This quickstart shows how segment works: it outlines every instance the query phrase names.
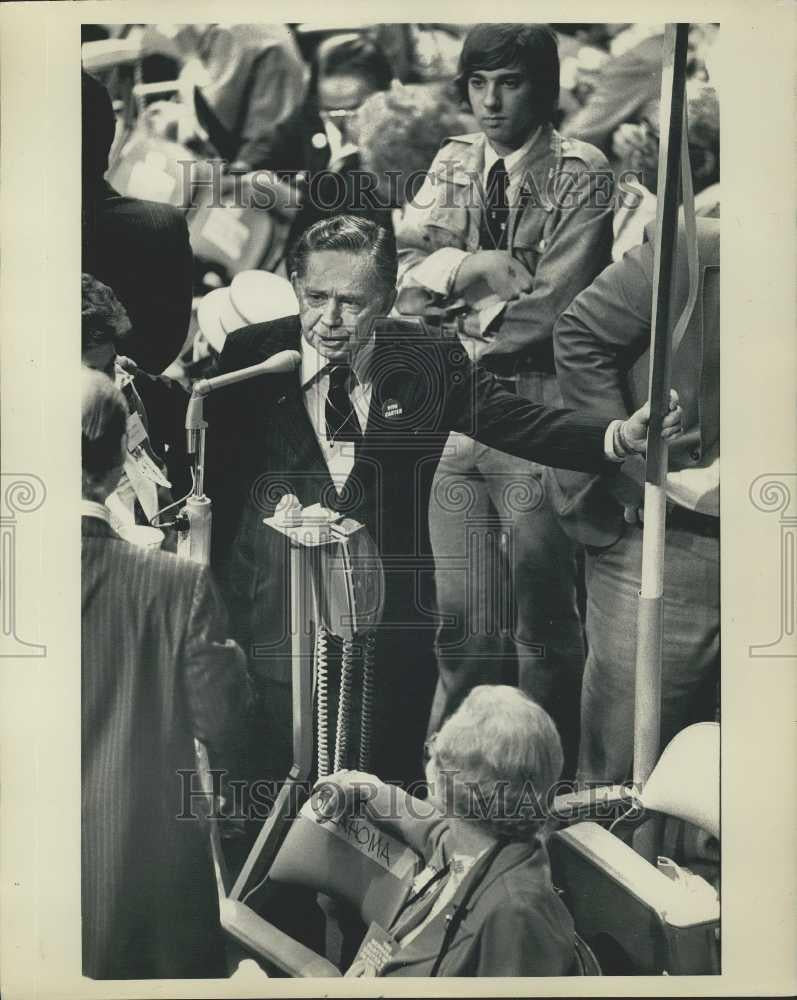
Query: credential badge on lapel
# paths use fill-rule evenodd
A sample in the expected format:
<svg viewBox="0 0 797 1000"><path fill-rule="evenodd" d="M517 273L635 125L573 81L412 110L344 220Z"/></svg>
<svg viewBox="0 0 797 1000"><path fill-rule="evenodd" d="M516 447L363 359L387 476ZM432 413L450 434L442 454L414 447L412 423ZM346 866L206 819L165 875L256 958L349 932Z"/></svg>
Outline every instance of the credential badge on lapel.
<svg viewBox="0 0 797 1000"><path fill-rule="evenodd" d="M386 419L391 419L401 417L403 414L403 409L400 403L395 399L389 398L384 403L382 407L382 416Z"/></svg>

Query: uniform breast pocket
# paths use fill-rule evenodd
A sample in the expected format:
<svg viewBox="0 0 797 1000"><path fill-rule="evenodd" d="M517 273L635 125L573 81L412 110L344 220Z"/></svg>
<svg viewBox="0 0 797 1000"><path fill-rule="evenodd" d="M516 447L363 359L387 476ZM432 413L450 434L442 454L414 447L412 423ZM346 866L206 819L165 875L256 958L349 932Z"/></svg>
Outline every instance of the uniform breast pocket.
<svg viewBox="0 0 797 1000"><path fill-rule="evenodd" d="M522 262L532 275L536 272L537 265L547 248L550 236L549 213L539 207L524 211L517 223L513 241L513 255Z"/></svg>

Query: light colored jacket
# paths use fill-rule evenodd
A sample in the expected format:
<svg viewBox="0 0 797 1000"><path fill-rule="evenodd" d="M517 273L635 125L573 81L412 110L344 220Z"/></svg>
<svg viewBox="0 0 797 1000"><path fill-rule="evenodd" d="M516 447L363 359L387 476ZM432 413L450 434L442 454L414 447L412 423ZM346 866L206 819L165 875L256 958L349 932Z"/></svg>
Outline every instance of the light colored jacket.
<svg viewBox="0 0 797 1000"><path fill-rule="evenodd" d="M586 143L563 138L554 128L545 125L522 163L521 183L511 188L508 251L535 277L533 291L510 303L502 302L483 285L468 291L462 332L478 341L475 354L515 355L550 344L554 324L573 299L610 262L612 237L613 178L603 153ZM425 294L424 305L444 308L457 300L451 290L456 272L466 254L478 250L482 209L485 136L479 133L448 138L431 165L424 183L395 226L399 252L398 311L417 312L419 287Z"/></svg>

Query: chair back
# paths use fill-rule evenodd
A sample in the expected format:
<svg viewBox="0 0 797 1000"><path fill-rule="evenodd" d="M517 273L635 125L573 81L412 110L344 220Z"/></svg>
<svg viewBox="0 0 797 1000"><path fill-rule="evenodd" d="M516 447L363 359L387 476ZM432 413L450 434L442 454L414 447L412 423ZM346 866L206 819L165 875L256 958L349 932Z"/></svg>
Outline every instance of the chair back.
<svg viewBox="0 0 797 1000"><path fill-rule="evenodd" d="M642 790L640 801L647 808L692 823L716 837L720 836L720 727L718 723L702 722L690 726L678 733L666 747Z"/></svg>
<svg viewBox="0 0 797 1000"><path fill-rule="evenodd" d="M125 144L107 175L107 180L116 191L127 197L169 204L181 208L187 208L191 205L192 188L199 175L208 171L206 165L196 165L197 156L180 143L150 135L145 126L139 124Z"/></svg>
<svg viewBox="0 0 797 1000"><path fill-rule="evenodd" d="M698 880L701 891L692 891L690 887L673 880L605 828L593 822L580 822L555 833L547 840L554 883L562 892L562 899L573 917L577 932L596 950L603 962L605 945L610 944L612 960L621 954L624 971L647 975L674 974L716 974L719 970L719 950L716 936L719 925L719 900L708 884Z"/></svg>
<svg viewBox="0 0 797 1000"><path fill-rule="evenodd" d="M407 896L413 878L423 867L423 861L409 846L377 828L368 819L344 816L333 822L318 822L312 799L304 805L288 832L269 873L269 880L306 886L326 895L347 902L357 910L366 926L375 921L385 928L389 926Z"/></svg>

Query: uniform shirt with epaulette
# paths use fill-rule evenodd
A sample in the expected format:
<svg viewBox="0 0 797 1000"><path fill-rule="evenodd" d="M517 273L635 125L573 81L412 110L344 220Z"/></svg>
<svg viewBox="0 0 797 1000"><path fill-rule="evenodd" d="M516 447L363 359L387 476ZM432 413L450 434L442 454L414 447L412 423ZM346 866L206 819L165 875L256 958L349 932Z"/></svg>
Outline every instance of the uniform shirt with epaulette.
<svg viewBox="0 0 797 1000"><path fill-rule="evenodd" d="M598 149L576 139L566 139L548 125L538 127L521 149L504 158L509 178L508 252L525 266L535 281L531 292L508 304L497 298L483 281L471 286L459 301L451 291L456 274L466 254L480 250L479 238L486 174L496 155L481 132L445 139L414 201L406 206L395 231L399 250L399 311L406 311L402 303L418 302L417 289L426 293L428 305L442 307L462 305L460 329L470 356L531 354L548 359L546 369L553 371L551 341L554 324L576 295L611 261L613 194L613 177L606 159Z"/></svg>

